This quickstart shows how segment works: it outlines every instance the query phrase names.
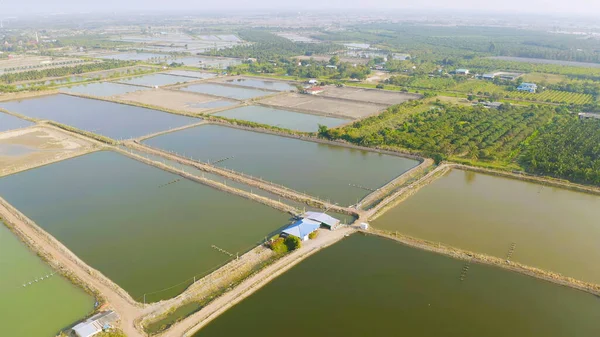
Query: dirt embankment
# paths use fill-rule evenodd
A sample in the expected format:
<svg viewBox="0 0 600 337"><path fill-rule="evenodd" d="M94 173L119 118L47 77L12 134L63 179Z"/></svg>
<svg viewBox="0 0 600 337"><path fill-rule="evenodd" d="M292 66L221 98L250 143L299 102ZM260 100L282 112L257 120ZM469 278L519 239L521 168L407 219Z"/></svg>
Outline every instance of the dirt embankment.
<svg viewBox="0 0 600 337"><path fill-rule="evenodd" d="M529 266L516 262L510 261L497 257L476 253L461 249L411 237L396 233L373 229L364 232L365 233L380 236L394 240L411 247L433 252L451 257L457 259L495 266L561 285L584 291L593 295L600 296L600 285L593 283L582 281L556 273Z"/></svg>
<svg viewBox="0 0 600 337"><path fill-rule="evenodd" d="M201 310L176 324L170 329L165 332L162 336L167 337L184 337L191 336L227 310L252 294L306 258L327 247L337 242L356 230L349 227L345 227L334 231L322 231L316 239L305 242L301 248L285 256L244 281L236 287L213 301Z"/></svg>
<svg viewBox="0 0 600 337"><path fill-rule="evenodd" d="M123 329L129 337L142 337L143 335L137 331L133 325L133 320L140 314L140 305L133 300L130 295L125 292L114 283L98 271L90 267L81 260L61 243L38 226L0 197L0 216L11 229L38 254L46 259L50 265L60 271L73 281L97 294L111 306L118 314L121 320Z"/></svg>
<svg viewBox="0 0 600 337"><path fill-rule="evenodd" d="M99 148L92 143L69 135L55 129L38 125L35 125L27 128L14 130L0 133L0 146L5 145L15 145L27 149L22 153L18 153L11 155L0 155L0 177L60 161L77 156L89 153Z"/></svg>
<svg viewBox="0 0 600 337"><path fill-rule="evenodd" d="M219 175L232 180L238 182L267 191L287 199L301 202L313 206L331 210L340 213L358 216L360 211L351 208L338 206L305 194L300 193L285 187L253 177L247 176L241 173L184 158L176 155L133 142L126 142L127 146L137 150L162 157L185 165L189 165L205 172Z"/></svg>

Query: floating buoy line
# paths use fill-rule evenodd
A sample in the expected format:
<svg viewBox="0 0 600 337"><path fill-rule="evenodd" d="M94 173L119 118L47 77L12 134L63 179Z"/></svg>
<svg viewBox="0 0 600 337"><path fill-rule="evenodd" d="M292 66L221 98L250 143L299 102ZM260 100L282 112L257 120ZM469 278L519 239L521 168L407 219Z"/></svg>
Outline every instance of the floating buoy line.
<svg viewBox="0 0 600 337"><path fill-rule="evenodd" d="M23 283L22 287L27 287L35 284L36 283L46 280L50 278L55 275L55 272L52 272L52 273L45 275L28 282Z"/></svg>

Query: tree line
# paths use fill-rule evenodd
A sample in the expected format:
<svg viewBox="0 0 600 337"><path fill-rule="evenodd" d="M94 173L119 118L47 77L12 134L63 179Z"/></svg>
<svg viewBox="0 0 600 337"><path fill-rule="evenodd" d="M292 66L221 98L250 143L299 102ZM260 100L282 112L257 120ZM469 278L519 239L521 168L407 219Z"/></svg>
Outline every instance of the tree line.
<svg viewBox="0 0 600 337"><path fill-rule="evenodd" d="M35 70L16 73L8 73L0 76L0 82L7 84L23 81L38 80L50 77L58 77L81 74L95 71L106 70L134 65L136 63L132 61L110 60L106 60L106 61L81 65L67 67L53 68L39 70Z"/></svg>

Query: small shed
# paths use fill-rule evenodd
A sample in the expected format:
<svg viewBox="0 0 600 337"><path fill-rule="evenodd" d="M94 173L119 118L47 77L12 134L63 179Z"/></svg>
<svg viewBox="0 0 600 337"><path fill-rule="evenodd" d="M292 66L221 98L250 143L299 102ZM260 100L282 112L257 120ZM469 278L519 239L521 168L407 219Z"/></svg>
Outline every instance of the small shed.
<svg viewBox="0 0 600 337"><path fill-rule="evenodd" d="M467 75L469 74L469 70L467 69L456 69L455 73L458 75Z"/></svg>
<svg viewBox="0 0 600 337"><path fill-rule="evenodd" d="M369 225L368 223L364 223L364 222L360 224L360 229L364 230L368 230L369 229Z"/></svg>
<svg viewBox="0 0 600 337"><path fill-rule="evenodd" d="M101 332L105 329L111 328L114 323L118 320L118 315L113 311L107 311L96 314L85 321L76 325L72 329L72 335L79 337L90 337L95 335Z"/></svg>
<svg viewBox="0 0 600 337"><path fill-rule="evenodd" d="M299 220L298 220L286 228L282 232L282 236L294 236L299 238L303 241L307 241L309 239L309 235L319 229L321 224L319 222L304 218Z"/></svg>
<svg viewBox="0 0 600 337"><path fill-rule="evenodd" d="M322 87L314 86L316 87L312 87L305 90L307 94L316 95L320 93L324 92L324 88Z"/></svg>
<svg viewBox="0 0 600 337"><path fill-rule="evenodd" d="M314 212L310 211L303 214L303 218L318 222L320 223L320 226L326 227L332 230L336 229L339 224L340 224L340 220L321 212Z"/></svg>
<svg viewBox="0 0 600 337"><path fill-rule="evenodd" d="M599 119L600 121L600 114L583 112L582 113L578 113L578 116L580 120L595 119Z"/></svg>
<svg viewBox="0 0 600 337"><path fill-rule="evenodd" d="M315 85L319 82L315 79L311 79L307 82L312 85Z"/></svg>

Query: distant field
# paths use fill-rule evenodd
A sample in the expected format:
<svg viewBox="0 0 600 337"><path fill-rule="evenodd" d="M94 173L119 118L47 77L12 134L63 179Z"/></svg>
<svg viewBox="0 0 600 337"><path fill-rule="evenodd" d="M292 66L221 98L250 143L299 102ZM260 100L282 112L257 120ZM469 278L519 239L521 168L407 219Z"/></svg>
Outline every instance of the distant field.
<svg viewBox="0 0 600 337"><path fill-rule="evenodd" d="M379 90L364 89L351 87L343 87L341 88L333 86L327 86L324 92L319 96L338 98L354 100L372 103L391 105L395 104L399 104L412 99L418 99L423 96L416 94Z"/></svg>
<svg viewBox="0 0 600 337"><path fill-rule="evenodd" d="M331 58L331 56L325 55L320 55L306 56L302 55L304 56L297 56L294 58L301 60L307 60L314 59L315 61L322 62L328 62ZM344 57L340 57L340 61L355 64L364 64L368 63L370 59L366 58L358 58Z"/></svg>
<svg viewBox="0 0 600 337"><path fill-rule="evenodd" d="M550 64L568 66L587 67L596 68L600 68L600 64L596 63L577 62L571 61L552 60L533 58L516 57L500 56L497 56L488 58L492 59L506 61L522 62L526 63L543 64Z"/></svg>
<svg viewBox="0 0 600 337"><path fill-rule="evenodd" d="M37 70L51 68L73 66L90 63L92 63L81 59L71 58L57 58L46 56L18 56L11 59L0 60L0 75L4 73L15 73L33 70Z"/></svg>
<svg viewBox="0 0 600 337"><path fill-rule="evenodd" d="M594 100L592 95L585 94L551 90L546 90L542 92L533 94L525 92L509 92L508 95L512 98L518 99L531 100L543 102L561 103L572 104L588 104L593 102Z"/></svg>
<svg viewBox="0 0 600 337"><path fill-rule="evenodd" d="M272 106L293 109L305 112L328 116L358 118L362 118L376 113L386 108L386 105L379 104L355 102L332 98L309 95L291 93L286 95L279 95L261 100L260 103Z"/></svg>
<svg viewBox="0 0 600 337"><path fill-rule="evenodd" d="M567 77L563 75L552 74L542 73L530 73L522 76L523 80L526 82L535 82L533 83L545 82L549 84L555 84L567 80Z"/></svg>
<svg viewBox="0 0 600 337"><path fill-rule="evenodd" d="M555 103L578 104L586 104L591 103L595 100L592 95L552 90L548 90L538 93L532 93L513 91L507 91L502 87L488 81L478 80L471 80L459 84L450 90L461 92L465 94L484 95L498 94L505 98L512 99Z"/></svg>

